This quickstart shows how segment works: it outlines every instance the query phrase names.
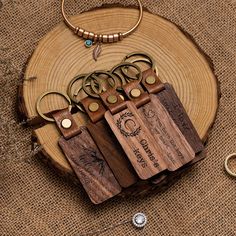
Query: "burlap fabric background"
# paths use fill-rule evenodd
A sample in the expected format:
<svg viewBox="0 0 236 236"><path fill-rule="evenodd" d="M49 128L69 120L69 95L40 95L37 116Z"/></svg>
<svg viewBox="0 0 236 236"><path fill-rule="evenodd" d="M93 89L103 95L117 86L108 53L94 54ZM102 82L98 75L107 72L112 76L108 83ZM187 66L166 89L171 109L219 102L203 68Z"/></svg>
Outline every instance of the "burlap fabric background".
<svg viewBox="0 0 236 236"><path fill-rule="evenodd" d="M31 129L25 128L18 124L16 108L17 94L17 85L21 83L20 78L21 70L36 46L38 41L61 20L59 0L24 1L16 0L1 0L0 5L0 40L0 78L1 102L0 106L1 114L0 127L1 179L1 227L0 235L78 235L92 231L101 230L110 226L130 219L134 213L141 211L146 213L148 217L148 223L144 230L137 230L128 223L106 231L100 235L194 235L220 235L231 236L236 235L236 180L225 174L223 167L223 162L226 155L236 151L236 67L235 63L236 25L235 17L236 4L235 0L211 0L205 1L201 0L163 1L143 0L144 5L152 12L171 20L191 35L199 46L211 57L215 67L215 72L221 84L222 97L216 122L209 136L207 159L193 167L184 177L168 190L159 194L152 194L144 198L114 199L102 205L94 207L80 187L61 177L53 170L32 154L30 143ZM104 3L113 3L118 1L106 0L102 1L92 0L69 1L69 5L78 12L98 6ZM126 5L133 2L120 0L122 4Z"/></svg>

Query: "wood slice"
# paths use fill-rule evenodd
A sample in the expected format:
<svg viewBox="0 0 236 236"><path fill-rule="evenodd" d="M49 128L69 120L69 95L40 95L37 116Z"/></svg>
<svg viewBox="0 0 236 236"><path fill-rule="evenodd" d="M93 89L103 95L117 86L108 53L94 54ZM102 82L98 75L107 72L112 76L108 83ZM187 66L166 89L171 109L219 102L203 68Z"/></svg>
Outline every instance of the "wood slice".
<svg viewBox="0 0 236 236"><path fill-rule="evenodd" d="M138 51L142 51L150 54L156 59L160 77L162 81L171 83L175 89L201 138L205 141L209 130L214 122L218 105L218 85L210 64L208 60L190 39L172 23L158 16L145 12L143 20L140 26L136 32L122 41L117 43L102 45L103 52L96 63L93 59L92 54L93 48L85 48L84 41L73 34L62 22L50 32L40 41L29 62L26 68L23 85L20 91L20 109L31 123L37 123L36 100L43 92L50 90L57 90L62 92L66 92L68 84L75 75L86 73L99 69L104 69L108 70L121 61L127 53ZM75 16L71 18L74 24L95 32L105 33L122 32L127 30L136 22L138 15L137 9L121 8L115 7L113 8L98 9ZM35 134L39 143L43 148L43 154L58 168L65 174L73 174L72 170L61 150L58 145L59 133L54 124L48 124L35 130ZM62 109L67 106L66 102L60 96L52 95L43 100L41 107L43 112L47 113L57 109ZM78 124L85 124L87 117L82 114L73 116Z"/></svg>

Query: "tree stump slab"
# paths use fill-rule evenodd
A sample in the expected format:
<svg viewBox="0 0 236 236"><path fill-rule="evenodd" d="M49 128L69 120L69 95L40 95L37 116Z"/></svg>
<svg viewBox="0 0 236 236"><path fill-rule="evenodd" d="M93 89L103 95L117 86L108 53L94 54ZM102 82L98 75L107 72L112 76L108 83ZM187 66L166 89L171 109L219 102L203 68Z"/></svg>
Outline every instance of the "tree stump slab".
<svg viewBox="0 0 236 236"><path fill-rule="evenodd" d="M72 78L77 75L103 69L108 70L118 63L129 53L136 51L143 51L153 56L156 60L160 78L164 82L168 82L173 85L189 116L202 140L206 140L209 130L214 122L218 106L219 97L218 84L216 79L213 73L211 64L209 60L198 48L191 39L174 24L158 16L144 11L144 18L138 30L134 33L120 42L111 44L102 44L103 51L97 62L94 61L92 55L93 47L88 49L84 45L84 41L67 28L63 22L58 25L41 40L30 59L26 67L23 84L20 90L20 109L26 118L33 125L37 125L34 131L38 143L43 149L42 154L48 158L56 167L66 174L73 175L73 172L57 143L60 135L55 125L49 123L38 128L38 126L41 122L36 111L36 99L44 92L50 90L56 90L66 93L67 87ZM113 7L111 8L98 9L71 17L73 24L95 32L102 33L122 32L127 30L136 22L138 15L137 9ZM55 95L51 95L44 99L41 105L42 111L46 113L67 107L67 103L62 97ZM79 125L86 124L87 118L82 114L76 115L74 117Z"/></svg>

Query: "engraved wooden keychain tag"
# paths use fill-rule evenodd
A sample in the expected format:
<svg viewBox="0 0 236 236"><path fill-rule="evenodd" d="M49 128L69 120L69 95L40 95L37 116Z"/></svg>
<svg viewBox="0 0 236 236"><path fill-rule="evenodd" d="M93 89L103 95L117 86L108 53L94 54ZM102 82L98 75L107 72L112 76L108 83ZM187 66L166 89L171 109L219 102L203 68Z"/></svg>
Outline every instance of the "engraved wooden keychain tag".
<svg viewBox="0 0 236 236"><path fill-rule="evenodd" d="M193 149L196 154L204 150L204 146L196 130L191 121L175 91L173 87L168 83L163 83L159 80L158 75L158 71L155 60L149 54L141 52L134 52L127 55L122 61L129 61L133 63L143 62L149 65L150 69L145 70L142 74L142 83L146 91L151 94L155 94L158 98L182 133Z"/></svg>
<svg viewBox="0 0 236 236"><path fill-rule="evenodd" d="M163 84L159 79L156 74L151 68L143 72L143 76L142 83L146 90L151 94L155 94L154 96L158 99L165 108L179 129L191 146L195 153L198 153L204 150L204 146L196 130L191 121L175 91L173 87L168 83Z"/></svg>
<svg viewBox="0 0 236 236"><path fill-rule="evenodd" d="M52 114L53 118L48 118L40 112L39 104L43 97L49 94L55 93L64 96L70 103L70 98L65 94L53 91L42 94L37 103L37 110L40 115L44 118L49 121L55 121L58 128L63 136L59 139L58 143L65 155L76 175L79 179L84 188L91 200L95 204L99 204L120 193L121 192L121 188L108 165L104 159L102 154L98 148L96 144L92 138L86 127L78 127L73 117L68 109L65 109Z"/></svg>
<svg viewBox="0 0 236 236"><path fill-rule="evenodd" d="M104 115L106 110L101 101L98 94L102 90L99 88L89 92L89 96L85 98L80 101L74 99L73 102L82 104L82 105L86 113L90 119L86 125L87 128L92 137L112 171L114 175L119 183L121 187L126 188L136 183L138 179L136 174L125 153L116 138L106 121L105 122ZM94 75L96 75L96 79L100 74L104 75L105 74L111 77L113 76L105 71L96 71L84 77L83 86L89 85L88 79ZM71 88L76 79L71 82L68 88L68 92L69 96L73 99L73 94ZM100 86L102 84L97 84Z"/></svg>
<svg viewBox="0 0 236 236"><path fill-rule="evenodd" d="M143 121L138 114L137 108L134 103L130 101L126 102L121 99L118 92L114 89L109 89L108 91L101 94L103 102L109 110L105 114L105 118L111 128L113 132L116 136L137 173L140 178L144 180L148 179L161 172L166 169L166 165L161 156L162 154L158 147L156 147L155 140L151 133L145 125Z"/></svg>
<svg viewBox="0 0 236 236"><path fill-rule="evenodd" d="M156 146L161 150L163 160L166 164L169 171L174 171L178 169L195 158L195 153L168 113L161 103L159 99L154 95L144 92L138 82L133 82L123 86L123 88L126 94L134 103L138 108L139 115L145 124L152 134L156 142Z"/></svg>
<svg viewBox="0 0 236 236"><path fill-rule="evenodd" d="M91 120L87 124L86 126L100 150L108 164L113 172L117 180L122 187L126 188L132 185L137 182L137 178L136 174L127 158L127 157L112 131L104 118L104 113L105 115L106 110L100 100L87 97L81 101L81 102ZM101 118L97 120L98 117L103 117Z"/></svg>

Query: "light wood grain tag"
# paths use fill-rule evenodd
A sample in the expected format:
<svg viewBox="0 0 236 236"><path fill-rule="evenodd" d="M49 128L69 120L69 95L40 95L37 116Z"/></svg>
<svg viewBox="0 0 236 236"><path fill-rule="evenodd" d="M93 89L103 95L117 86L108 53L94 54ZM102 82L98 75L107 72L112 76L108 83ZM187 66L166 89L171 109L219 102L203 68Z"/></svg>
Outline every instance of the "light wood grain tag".
<svg viewBox="0 0 236 236"><path fill-rule="evenodd" d="M157 96L150 94L150 102L139 108L139 113L146 125L150 130L154 137L156 141L156 145L162 150L162 157L170 171L174 171L193 160L195 156L195 152L194 151L169 114L168 112L162 104Z"/></svg>
<svg viewBox="0 0 236 236"><path fill-rule="evenodd" d="M62 149L75 173L79 179L90 198L93 203L97 204L101 203L118 194L121 192L121 188L103 157L93 140L88 132L86 127L80 127L82 133L68 140L63 137L59 139L59 145Z"/></svg>
<svg viewBox="0 0 236 236"><path fill-rule="evenodd" d="M108 110L105 114L105 118L110 126L113 132L116 136L122 147L137 173L140 178L144 180L148 179L161 172L166 169L166 165L162 158L162 151L156 146L156 142L151 133L145 125L143 121L139 115L138 116L138 111L133 102L126 102L127 108L113 115Z"/></svg>

